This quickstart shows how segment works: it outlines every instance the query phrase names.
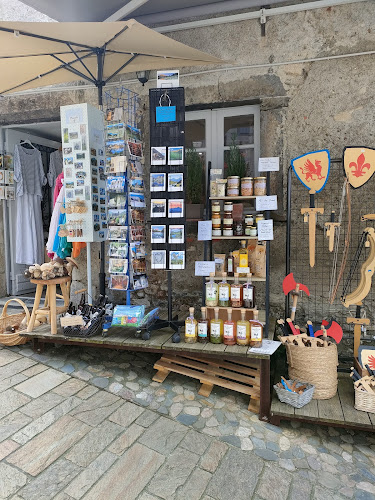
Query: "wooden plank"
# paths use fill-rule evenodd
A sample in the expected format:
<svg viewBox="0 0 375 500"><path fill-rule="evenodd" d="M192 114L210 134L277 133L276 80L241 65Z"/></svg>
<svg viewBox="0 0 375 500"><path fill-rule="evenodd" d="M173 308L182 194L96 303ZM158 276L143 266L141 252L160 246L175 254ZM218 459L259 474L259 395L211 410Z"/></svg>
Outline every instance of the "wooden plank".
<svg viewBox="0 0 375 500"><path fill-rule="evenodd" d="M151 333L151 337L149 341L148 340L148 345L154 347L158 346L158 347L162 348L163 344L167 341L171 339L173 335L169 330L169 332L165 332L161 331L160 333L152 332Z"/></svg>
<svg viewBox="0 0 375 500"><path fill-rule="evenodd" d="M345 423L358 424L359 426L368 427L372 428L373 426L368 414L368 413L357 410L354 407L354 390L352 382L349 377L345 378L339 378L338 392L342 410L344 415Z"/></svg>
<svg viewBox="0 0 375 500"><path fill-rule="evenodd" d="M169 375L170 371L162 369L159 369L155 375L153 376L152 380L157 382L162 383L168 375Z"/></svg>
<svg viewBox="0 0 375 500"><path fill-rule="evenodd" d="M301 417L308 418L315 421L319 419L318 406L318 401L313 399L312 401L303 407L299 409L295 408L294 411L295 417Z"/></svg>
<svg viewBox="0 0 375 500"><path fill-rule="evenodd" d="M220 343L222 344L207 343L204 348L203 350L204 354L212 353L217 354L224 354L226 346L227 345Z"/></svg>
<svg viewBox="0 0 375 500"><path fill-rule="evenodd" d="M206 383L202 383L201 387L198 392L198 394L205 397L209 397L211 393L214 386L211 384Z"/></svg>
<svg viewBox="0 0 375 500"><path fill-rule="evenodd" d="M259 367L251 367L248 365L243 365L238 363L237 360L233 362L219 359L211 358L197 357L189 356L190 359L194 359L199 361L203 361L215 366L219 366L226 369L232 369L237 372L246 375L256 376L259 375Z"/></svg>
<svg viewBox="0 0 375 500"><path fill-rule="evenodd" d="M183 340L179 343L174 343L172 340L172 335L169 340L167 340L162 344L161 349L166 350L170 350L178 352L181 351L193 352L196 351L203 351L206 345L207 344L195 343L187 343L183 342Z"/></svg>
<svg viewBox="0 0 375 500"><path fill-rule="evenodd" d="M225 351L226 354L231 354L246 357L248 348L248 346L232 345L227 345Z"/></svg>
<svg viewBox="0 0 375 500"><path fill-rule="evenodd" d="M271 405L271 414L285 416L289 417L293 419L294 417L294 409L292 406L288 405L285 403L280 402L275 391L273 391L273 395Z"/></svg>
<svg viewBox="0 0 375 500"><path fill-rule="evenodd" d="M344 417L338 393L334 397L327 400L318 400L318 406L319 420L326 422L344 423Z"/></svg>

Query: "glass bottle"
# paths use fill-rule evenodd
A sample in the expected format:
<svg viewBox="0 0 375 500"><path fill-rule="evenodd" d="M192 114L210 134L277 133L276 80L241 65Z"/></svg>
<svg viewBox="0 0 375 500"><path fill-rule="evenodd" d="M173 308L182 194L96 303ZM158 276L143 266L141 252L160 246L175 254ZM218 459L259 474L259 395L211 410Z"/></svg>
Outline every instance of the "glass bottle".
<svg viewBox="0 0 375 500"><path fill-rule="evenodd" d="M240 271L239 277L246 277L249 271L248 260L248 251L246 247L246 240L241 240L241 247L239 250L239 267L241 268L245 268L245 272L241 273Z"/></svg>
<svg viewBox="0 0 375 500"><path fill-rule="evenodd" d="M227 319L224 323L224 344L229 345L235 345L236 341L236 325L232 320L232 308L228 308L227 311Z"/></svg>
<svg viewBox="0 0 375 500"><path fill-rule="evenodd" d="M253 284L252 283L251 278L252 274L248 272L247 277L247 281L243 286L243 306L246 308L254 308L255 298L255 288Z"/></svg>
<svg viewBox="0 0 375 500"><path fill-rule="evenodd" d="M222 343L223 341L223 320L219 318L219 308L217 307L215 308L214 309L214 313L215 317L210 322L210 342L213 343Z"/></svg>
<svg viewBox="0 0 375 500"><path fill-rule="evenodd" d="M250 323L245 318L246 311L245 309L241 309L241 320L237 320L236 340L238 345L249 345L250 341Z"/></svg>
<svg viewBox="0 0 375 500"><path fill-rule="evenodd" d="M207 311L206 307L202 307L201 310L201 319L198 320L198 342L202 343L206 343L208 340L208 329L209 323L207 319L206 318L206 311Z"/></svg>
<svg viewBox="0 0 375 500"><path fill-rule="evenodd" d="M189 316L186 318L185 323L185 342L188 343L195 343L197 340L197 321L194 317L194 308L190 306L189 311Z"/></svg>
<svg viewBox="0 0 375 500"><path fill-rule="evenodd" d="M239 282L239 275L238 273L234 273L234 282L231 286L231 306L235 308L240 307L242 307L243 303L243 295L242 286Z"/></svg>
<svg viewBox="0 0 375 500"><path fill-rule="evenodd" d="M226 278L228 273L224 272L222 274L222 281L219 283L218 288L218 292L219 296L218 305L222 307L225 307L230 306L230 286L227 282Z"/></svg>
<svg viewBox="0 0 375 500"><path fill-rule="evenodd" d="M227 274L230 278L231 277L234 275L234 263L233 254L234 253L230 252L228 257L227 258Z"/></svg>
<svg viewBox="0 0 375 500"><path fill-rule="evenodd" d="M214 307L218 305L218 285L214 280L215 273L210 273L210 281L206 283L206 305L210 307Z"/></svg>
<svg viewBox="0 0 375 500"><path fill-rule="evenodd" d="M254 310L253 315L254 319L250 321L250 346L252 347L259 348L262 346L263 332L263 327L262 323L258 320L258 310Z"/></svg>

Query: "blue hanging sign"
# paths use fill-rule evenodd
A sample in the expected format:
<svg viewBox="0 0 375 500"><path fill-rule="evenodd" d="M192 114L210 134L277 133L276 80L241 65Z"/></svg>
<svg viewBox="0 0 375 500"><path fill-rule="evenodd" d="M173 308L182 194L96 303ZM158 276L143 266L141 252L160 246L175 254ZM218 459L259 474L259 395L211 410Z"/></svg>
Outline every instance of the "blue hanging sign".
<svg viewBox="0 0 375 500"><path fill-rule="evenodd" d="M159 106L156 107L156 123L173 122L177 121L176 120L176 106L171 106L171 100L168 94L166 92L160 97L159 102ZM161 101L163 97L168 98L169 104L168 106L163 106L161 105Z"/></svg>

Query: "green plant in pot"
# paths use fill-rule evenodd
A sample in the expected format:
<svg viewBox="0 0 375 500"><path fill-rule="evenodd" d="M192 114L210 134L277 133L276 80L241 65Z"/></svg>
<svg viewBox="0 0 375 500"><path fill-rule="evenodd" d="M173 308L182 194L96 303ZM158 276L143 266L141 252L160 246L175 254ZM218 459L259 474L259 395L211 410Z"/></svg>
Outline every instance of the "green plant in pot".
<svg viewBox="0 0 375 500"><path fill-rule="evenodd" d="M203 176L204 172L202 159L198 152L193 148L186 149L185 158L187 169L187 173L186 192L187 196L186 217L193 219L198 219L202 217L203 209L202 199L203 195L203 185L204 187Z"/></svg>
<svg viewBox="0 0 375 500"><path fill-rule="evenodd" d="M224 156L225 163L226 169L226 177L234 176L244 177L246 173L246 162L242 152L236 143L236 134L232 134L232 143L230 147L229 151L225 151Z"/></svg>

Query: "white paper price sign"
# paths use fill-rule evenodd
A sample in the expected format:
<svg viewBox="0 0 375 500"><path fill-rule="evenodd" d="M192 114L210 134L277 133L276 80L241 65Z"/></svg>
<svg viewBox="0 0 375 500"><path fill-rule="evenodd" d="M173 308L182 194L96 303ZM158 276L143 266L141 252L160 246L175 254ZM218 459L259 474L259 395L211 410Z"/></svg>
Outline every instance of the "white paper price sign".
<svg viewBox="0 0 375 500"><path fill-rule="evenodd" d="M279 157L268 157L264 158L259 158L258 167L258 171L261 172L268 172L279 171Z"/></svg>
<svg viewBox="0 0 375 500"><path fill-rule="evenodd" d="M196 261L195 264L195 276L209 276L211 272L212 273L215 273L215 261Z"/></svg>
<svg viewBox="0 0 375 500"><path fill-rule="evenodd" d="M267 220L260 220L257 225L258 229L258 240L265 241L269 240L273 240L273 221L274 220L271 219Z"/></svg>
<svg viewBox="0 0 375 500"><path fill-rule="evenodd" d="M198 241L203 241L212 240L212 221L210 220L208 221L198 221Z"/></svg>
<svg viewBox="0 0 375 500"><path fill-rule="evenodd" d="M277 195L274 195L270 196L257 196L256 199L256 210L259 211L268 211L277 210Z"/></svg>

